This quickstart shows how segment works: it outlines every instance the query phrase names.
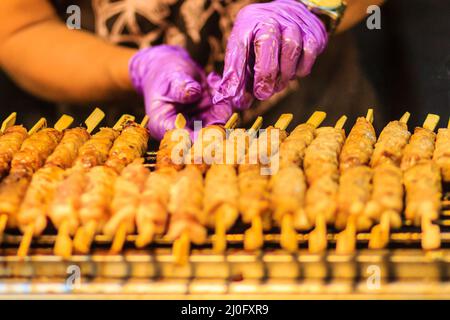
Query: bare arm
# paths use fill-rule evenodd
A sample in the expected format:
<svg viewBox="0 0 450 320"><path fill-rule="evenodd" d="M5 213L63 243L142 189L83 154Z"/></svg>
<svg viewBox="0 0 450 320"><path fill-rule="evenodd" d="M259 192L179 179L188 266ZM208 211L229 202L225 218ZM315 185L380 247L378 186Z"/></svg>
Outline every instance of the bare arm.
<svg viewBox="0 0 450 320"><path fill-rule="evenodd" d="M352 27L362 20L367 14L367 8L372 5L381 5L386 0L346 0L348 6L344 16L341 23L338 28L337 33L342 32Z"/></svg>
<svg viewBox="0 0 450 320"><path fill-rule="evenodd" d="M132 91L132 86L128 76L128 62L135 50L124 48L110 44L94 35L78 30L70 30L59 20L48 0L8 0L0 2L0 20L2 24L0 31L0 67L6 71L21 87L36 95L49 100L64 102L86 102L107 100Z"/></svg>

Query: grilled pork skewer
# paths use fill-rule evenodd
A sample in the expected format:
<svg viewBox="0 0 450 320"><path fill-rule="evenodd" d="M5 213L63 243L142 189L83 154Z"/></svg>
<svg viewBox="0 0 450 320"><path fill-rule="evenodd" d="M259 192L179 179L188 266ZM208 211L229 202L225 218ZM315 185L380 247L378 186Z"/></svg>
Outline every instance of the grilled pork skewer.
<svg viewBox="0 0 450 320"><path fill-rule="evenodd" d="M90 129L86 129L81 127L70 129L65 129L62 138L60 142L53 152L47 159L43 168L39 169L33 176L30 184L22 202L20 209L17 215L17 219L21 230L24 234L18 253L19 256L23 257L27 255L30 242L33 235L39 235L43 232L47 225L47 216L51 219L53 223L58 229L64 229L57 217L53 216L50 209L57 185L63 178L65 170L71 167L77 157L79 148L90 139L90 132L94 127L90 125L94 120L96 125L104 118L104 112L97 108L85 121ZM61 242L58 232L57 243ZM58 254L58 249L55 253Z"/></svg>
<svg viewBox="0 0 450 320"><path fill-rule="evenodd" d="M188 131L184 129L186 124L186 121L182 114L178 114L175 120L175 129L166 132L160 143L156 156L156 170L150 173L145 183L136 213L136 224L138 232L138 236L136 240L136 247L141 248L151 243L155 234L161 234L165 231L169 218L168 206L170 195L170 189L177 171L184 169L184 159L186 154L190 148L191 142ZM172 158L176 154L178 159Z"/></svg>
<svg viewBox="0 0 450 320"><path fill-rule="evenodd" d="M113 213L110 205L114 198L115 192L114 188L116 180L125 167L134 161L142 157L146 150L149 137L148 131L145 127L149 117L145 117L140 125L133 122L126 123L121 133L115 141L109 153L108 159L104 166L94 167L87 174L87 186L81 197L79 216L81 225L85 227L85 232L81 232L83 238L78 240L76 249L82 252L88 251L92 242L94 236L97 231L101 231ZM126 238L127 230L127 221L123 220L120 226L116 230L115 238L113 242L113 251L120 250L123 245Z"/></svg>
<svg viewBox="0 0 450 320"><path fill-rule="evenodd" d="M7 118L2 126L3 129L2 134L0 137L0 179L6 175L9 171L11 162L14 154L18 152L23 142L28 136L27 130L22 126L18 125L14 125L14 122L12 122L10 117ZM13 119L15 120L15 116Z"/></svg>
<svg viewBox="0 0 450 320"><path fill-rule="evenodd" d="M9 174L0 184L0 214L3 226L7 223L10 228L14 228L17 226L16 215L31 179L32 175L39 167L43 165L44 161L57 145L62 134L61 132L55 129L42 129L46 124L46 120L42 117L28 133L29 137L23 142L19 151L14 154L11 163L11 169Z"/></svg>
<svg viewBox="0 0 450 320"><path fill-rule="evenodd" d="M316 130L316 137L306 150L304 166L309 188L306 194L306 215L303 211L299 211L296 220L298 229L309 229L315 222L315 228L310 234L308 247L310 252L321 252L327 248L326 224L335 222L336 201L338 186L339 172L338 161L341 150L345 140L345 132L343 128L347 120L347 116L342 116L337 122L334 128L330 127L320 128ZM315 173L321 172L321 176Z"/></svg>
<svg viewBox="0 0 450 320"><path fill-rule="evenodd" d="M338 163L339 155L345 140L345 132L342 128L345 123L347 118L344 116L336 123L335 127L325 127L317 129L315 133L316 137L306 150L304 164L304 169L309 187L306 197L306 211L307 217L297 216L297 229L308 229L316 219L318 214L324 214L328 223L334 223L336 206L335 204L339 177L339 170ZM319 199L316 196L321 195Z"/></svg>
<svg viewBox="0 0 450 320"><path fill-rule="evenodd" d="M263 221L270 225L270 177L268 174L272 174L270 167L273 163L272 158L278 154L280 145L287 137L286 129L292 120L293 114L282 114L274 126L270 126L263 132L251 143L245 163L239 166L239 190L240 194L239 205L244 223L251 223L251 227L246 230L244 240L244 248L247 250L257 250L263 246L263 233L264 225Z"/></svg>
<svg viewBox="0 0 450 320"><path fill-rule="evenodd" d="M449 183L450 181L450 120L449 120L447 128L443 128L439 129L436 139L436 145L433 156L433 160L439 167L441 171L443 181Z"/></svg>
<svg viewBox="0 0 450 320"><path fill-rule="evenodd" d="M202 243L206 240L207 232L205 227L208 223L208 212L203 210L204 188L204 183L202 174L209 166L216 157L223 157L223 154L216 155L217 147L221 141L224 141L226 134L225 130L229 128L234 127L238 119L237 114L233 114L223 127L214 125L202 129L198 140L194 142L193 147L203 151L202 160L207 162L198 163L199 158L195 150L191 149L189 153L191 163L186 166L183 170L178 172L170 191L170 198L168 207L171 217L167 236L171 239L175 240L173 247L173 253L176 264L183 264L187 263L191 241L197 244ZM192 163L192 159L197 160ZM191 185L187 184L191 181ZM209 150L206 148L213 148ZM212 158L208 159L210 155Z"/></svg>
<svg viewBox="0 0 450 320"><path fill-rule="evenodd" d="M279 152L280 168L276 174L271 176L270 182L271 204L274 219L281 227L281 237L280 244L282 248L292 252L298 249L297 236L293 223L293 218L298 210L304 210L304 206L306 189L306 182L302 167L305 151L314 138L314 130L322 123L326 116L325 112L315 112L306 123L298 125L285 140L281 143Z"/></svg>
<svg viewBox="0 0 450 320"><path fill-rule="evenodd" d="M368 165L371 158L376 140L375 130L372 125L373 119L373 110L369 108L366 118L358 118L356 124L352 129L343 147L340 157L341 162L340 167L341 174L340 179L340 183L337 200L338 208L336 223L337 228L342 229L345 227L348 217L353 214L357 216L356 221L358 229L368 229L371 225L371 220L364 216L363 212L371 194L371 187L372 173Z"/></svg>

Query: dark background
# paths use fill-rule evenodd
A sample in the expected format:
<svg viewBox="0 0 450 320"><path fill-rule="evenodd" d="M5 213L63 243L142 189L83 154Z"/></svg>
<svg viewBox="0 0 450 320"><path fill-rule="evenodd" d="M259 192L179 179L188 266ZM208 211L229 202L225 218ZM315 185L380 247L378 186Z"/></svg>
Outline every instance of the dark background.
<svg viewBox="0 0 450 320"><path fill-rule="evenodd" d="M412 112L411 125L420 125L428 112L440 114L442 118L441 125L446 125L450 112L450 0L389 0L382 9L382 30L368 30L363 22L343 37L356 41L358 55L356 63L375 91L375 97L361 100L371 105L361 105L362 110L374 106L383 120L399 118L404 111ZM47 117L51 123L60 115L63 108L33 97L16 87L4 73L0 73L0 118L2 119L12 111L19 111L19 121L30 127L41 115ZM72 114L79 122L94 106L81 106ZM360 116L361 110L347 111L350 117ZM339 83L326 83L327 79L321 79L322 85L339 87ZM341 92L343 99L347 94L345 90ZM382 124L377 123L377 130L381 129ZM291 100L291 104L296 102L295 95ZM333 41L338 42L340 36Z"/></svg>

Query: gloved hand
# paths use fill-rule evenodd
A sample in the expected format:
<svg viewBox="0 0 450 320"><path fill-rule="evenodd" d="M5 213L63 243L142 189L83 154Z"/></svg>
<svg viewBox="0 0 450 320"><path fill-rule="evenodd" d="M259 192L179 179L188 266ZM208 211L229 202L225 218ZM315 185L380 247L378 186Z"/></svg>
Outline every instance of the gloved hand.
<svg viewBox="0 0 450 320"><path fill-rule="evenodd" d="M328 37L323 23L301 3L295 0L276 0L268 3L251 4L245 7L238 13L227 45L223 78L217 93L214 97L214 102L229 100L235 109L245 109L250 106L253 96L260 100L265 100L286 87L289 81L297 76L302 77L308 75L317 57L325 48Z"/></svg>
<svg viewBox="0 0 450 320"><path fill-rule="evenodd" d="M213 124L224 124L231 115L232 111L230 104L224 101L213 106L212 99L220 82L220 78L217 74L211 73L207 77L201 67L194 62L185 49L175 46L162 45L141 50L130 60L129 71L132 82L137 91L144 96L146 112L149 116L149 129L152 136L161 140L166 130L173 129L176 116L180 112L186 117L187 123L186 129L192 134L193 120L202 120L202 126Z"/></svg>

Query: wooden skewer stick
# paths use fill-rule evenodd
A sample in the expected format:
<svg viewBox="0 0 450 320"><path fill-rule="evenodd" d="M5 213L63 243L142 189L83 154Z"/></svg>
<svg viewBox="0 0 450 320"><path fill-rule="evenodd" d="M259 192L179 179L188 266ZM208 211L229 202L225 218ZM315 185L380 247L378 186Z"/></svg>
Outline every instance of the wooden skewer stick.
<svg viewBox="0 0 450 320"><path fill-rule="evenodd" d="M24 233L20 243L18 253L17 251L17 256L22 258L28 255L29 248L34 234L34 223L27 226ZM74 119L68 115L64 115L55 123L54 128L58 130L58 131L62 131L69 127L72 123ZM41 118L38 122L31 130L33 134L46 126L46 122L45 118Z"/></svg>
<svg viewBox="0 0 450 320"><path fill-rule="evenodd" d="M356 247L356 216L352 215L348 218L348 222L345 230L344 230L337 235L336 250L337 254L348 254L353 253Z"/></svg>
<svg viewBox="0 0 450 320"><path fill-rule="evenodd" d="M366 120L371 123L373 123L374 119L374 110L372 109L368 109L366 116Z"/></svg>
<svg viewBox="0 0 450 320"><path fill-rule="evenodd" d="M245 232L244 247L249 250L258 249L262 247L264 242L263 237L264 226L261 215L259 214L252 219L251 227ZM282 114L275 124L274 127L280 130L286 130L293 118L293 115L289 113L285 114ZM292 245L292 237L292 232L288 232L283 236L282 235L283 243L291 241ZM293 227L289 228L289 225L293 226L293 221L288 219L284 224L285 226L285 230L293 229ZM293 246L286 246L290 248Z"/></svg>
<svg viewBox="0 0 450 320"><path fill-rule="evenodd" d="M4 133L6 130L7 129L12 126L15 125L16 121L17 113L15 112L13 112L2 122L1 129L0 128L1 133Z"/></svg>
<svg viewBox="0 0 450 320"><path fill-rule="evenodd" d="M55 241L54 252L55 255L60 256L65 259L70 258L73 248L73 242L70 234L69 221L64 219L61 223L58 229L58 233ZM105 113L101 109L97 108L85 119L86 130L90 135L95 129L105 117ZM65 123L66 127L70 126L68 119Z"/></svg>
<svg viewBox="0 0 450 320"><path fill-rule="evenodd" d="M73 244L77 252L83 253L85 254L89 252L90 248L95 236L97 228L97 222L94 220L92 220L87 222L84 226L78 228L76 232L74 237ZM122 130L125 124L130 121L135 121L135 117L131 115L125 114L120 117L118 121L114 124L113 129L118 131ZM143 117L142 123L146 124L146 117ZM95 110L95 111L100 117L101 113ZM96 126L91 126L93 127L92 132Z"/></svg>
<svg viewBox="0 0 450 320"><path fill-rule="evenodd" d="M281 224L281 229L280 246L284 249L290 252L295 252L298 248L297 233L294 226L292 214L285 214L282 219ZM306 123L311 125L315 128L319 127L326 117L326 113L321 111L315 111L311 116ZM306 212L301 207L297 213L307 220Z"/></svg>
<svg viewBox="0 0 450 320"><path fill-rule="evenodd" d="M410 117L410 113L409 112L405 112L402 116L399 121L406 124L408 123Z"/></svg>
<svg viewBox="0 0 450 320"><path fill-rule="evenodd" d="M308 248L310 253L319 253L325 251L327 248L327 232L326 219L324 214L319 214L316 218L315 228L310 234L309 239L309 243Z"/></svg>
<svg viewBox="0 0 450 320"><path fill-rule="evenodd" d="M427 129L431 131L434 131L439 123L440 119L440 116L433 114L428 114L423 124L423 128Z"/></svg>
<svg viewBox="0 0 450 320"><path fill-rule="evenodd" d="M345 116L341 116L337 122L336 121L335 128L338 129L343 129L343 127L344 127L347 120L348 119L347 116L343 115Z"/></svg>
<svg viewBox="0 0 450 320"><path fill-rule="evenodd" d="M127 222L123 221L122 221L117 229L110 249L110 253L113 254L117 254L121 252L125 243L127 235L128 230L127 226ZM140 126L145 128L147 126L149 119L150 118L146 115L143 119L140 124Z"/></svg>

